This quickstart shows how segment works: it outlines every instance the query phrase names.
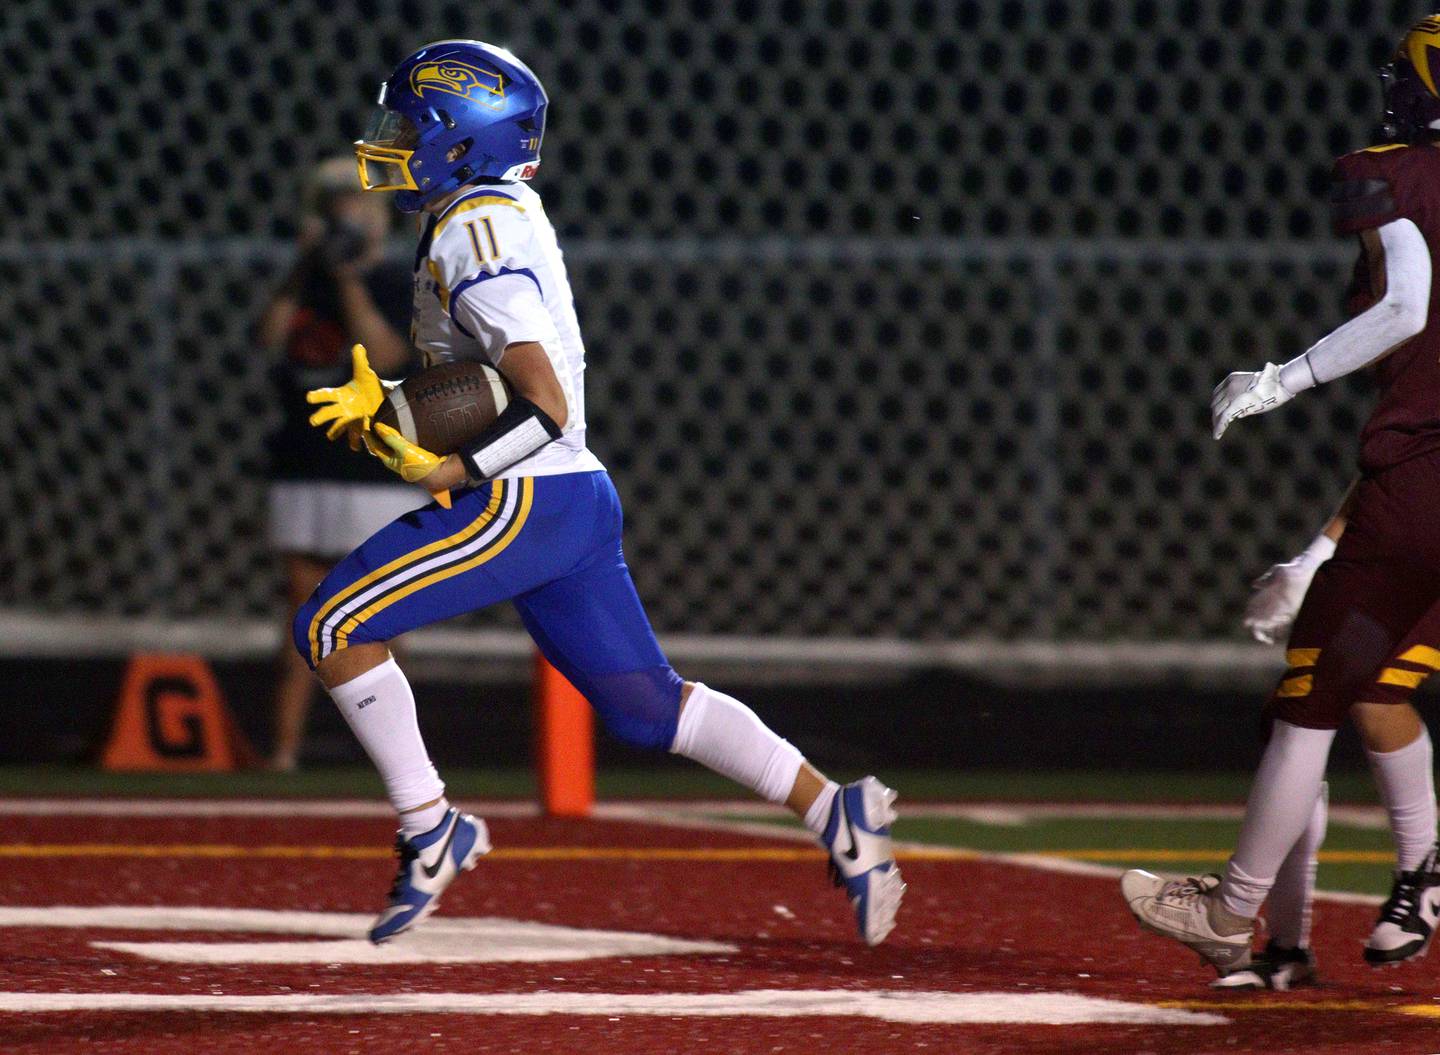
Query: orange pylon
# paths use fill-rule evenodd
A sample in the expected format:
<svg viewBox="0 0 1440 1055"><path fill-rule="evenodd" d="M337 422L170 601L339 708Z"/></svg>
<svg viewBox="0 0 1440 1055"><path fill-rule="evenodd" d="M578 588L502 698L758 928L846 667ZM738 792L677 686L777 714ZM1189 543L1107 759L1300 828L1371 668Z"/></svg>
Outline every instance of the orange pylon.
<svg viewBox="0 0 1440 1055"><path fill-rule="evenodd" d="M542 807L549 816L584 817L590 815L595 799L594 725L591 706L563 675L537 653L534 679L537 769Z"/></svg>

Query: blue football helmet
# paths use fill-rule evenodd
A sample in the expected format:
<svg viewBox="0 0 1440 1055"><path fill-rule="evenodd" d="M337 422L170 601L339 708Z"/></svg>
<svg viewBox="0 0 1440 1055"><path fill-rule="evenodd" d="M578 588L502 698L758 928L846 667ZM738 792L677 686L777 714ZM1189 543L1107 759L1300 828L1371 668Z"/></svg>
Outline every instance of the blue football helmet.
<svg viewBox="0 0 1440 1055"><path fill-rule="evenodd" d="M361 186L368 191L395 191L397 207L411 213L467 184L484 180L530 180L539 164L548 97L536 75L508 50L475 40L447 40L428 44L402 61L381 88L378 106L362 139L355 144Z"/></svg>

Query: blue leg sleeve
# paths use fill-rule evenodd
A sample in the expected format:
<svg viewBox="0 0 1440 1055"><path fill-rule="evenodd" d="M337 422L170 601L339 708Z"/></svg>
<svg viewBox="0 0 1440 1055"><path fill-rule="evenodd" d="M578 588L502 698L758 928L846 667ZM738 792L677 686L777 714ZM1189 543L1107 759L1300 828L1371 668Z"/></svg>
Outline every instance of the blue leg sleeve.
<svg viewBox="0 0 1440 1055"><path fill-rule="evenodd" d="M617 542L596 560L566 577L517 598L515 604L526 627L547 659L588 699L612 734L634 746L667 751L674 741L683 682L668 663L655 638Z"/></svg>

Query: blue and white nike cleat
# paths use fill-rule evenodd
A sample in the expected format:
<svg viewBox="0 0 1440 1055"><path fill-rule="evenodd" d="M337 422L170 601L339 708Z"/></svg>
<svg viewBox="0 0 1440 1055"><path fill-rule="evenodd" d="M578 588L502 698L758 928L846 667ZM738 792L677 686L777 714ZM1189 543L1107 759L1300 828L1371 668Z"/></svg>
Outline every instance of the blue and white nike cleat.
<svg viewBox="0 0 1440 1055"><path fill-rule="evenodd" d="M897 816L893 806L897 795L872 775L842 787L835 796L822 841L830 855L830 873L835 886L843 886L856 915L860 935L870 947L880 944L891 931L906 888L895 860L890 831Z"/></svg>
<svg viewBox="0 0 1440 1055"><path fill-rule="evenodd" d="M369 941L376 944L385 942L415 927L438 907L440 896L460 872L472 869L479 857L490 851L491 846L485 822L451 807L439 825L424 834L408 839L398 832L395 845L400 866L389 895L389 904L368 932Z"/></svg>

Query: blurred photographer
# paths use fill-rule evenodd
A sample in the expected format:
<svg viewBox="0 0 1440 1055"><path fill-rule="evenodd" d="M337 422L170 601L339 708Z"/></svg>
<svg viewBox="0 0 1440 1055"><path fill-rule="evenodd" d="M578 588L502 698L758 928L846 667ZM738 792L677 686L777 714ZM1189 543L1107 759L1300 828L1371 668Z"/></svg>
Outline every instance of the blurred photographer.
<svg viewBox="0 0 1440 1055"><path fill-rule="evenodd" d="M413 367L406 331L411 311L412 275L404 262L384 258L391 213L382 197L361 192L353 157L331 159L318 166L307 188L297 261L258 319L257 334L262 345L278 358L273 375L283 419L270 444L270 543L284 564L287 612L275 701L272 769L295 769L311 700L319 685L288 641L289 620L336 561L388 522L423 503L424 494L402 484L376 459L354 457L344 443L333 444L307 422L312 409L304 399L309 389L343 384L351 377L351 345L363 344L376 371L386 378L401 377Z"/></svg>

